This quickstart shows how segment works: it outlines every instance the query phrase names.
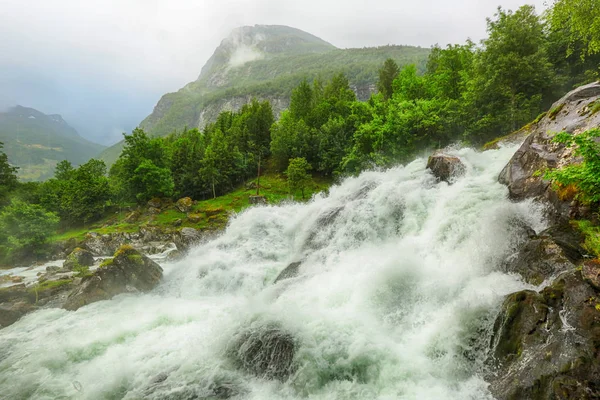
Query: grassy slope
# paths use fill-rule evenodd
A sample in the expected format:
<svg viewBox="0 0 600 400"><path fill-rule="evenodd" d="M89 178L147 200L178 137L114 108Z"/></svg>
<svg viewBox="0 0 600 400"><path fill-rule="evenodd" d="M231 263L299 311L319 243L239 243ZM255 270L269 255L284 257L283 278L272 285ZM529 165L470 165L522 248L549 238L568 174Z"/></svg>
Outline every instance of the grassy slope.
<svg viewBox="0 0 600 400"><path fill-rule="evenodd" d="M172 206L156 215L148 215L144 214L136 221L132 223L124 222L127 216L132 211L121 211L107 217L89 226L61 232L51 238L51 243L72 238L83 239L88 232L92 231L102 234L122 232L137 232L141 226L154 226L166 229L175 229L174 222L179 219L183 221L180 227L191 227L202 230L215 230L222 229L226 224L231 213L239 212L250 206L248 197L255 194L256 189L248 189L244 185L239 187L234 191L219 197L198 202L189 214L199 217L199 221L195 223L188 220L186 215ZM277 204L290 198L287 183L285 176L279 174L269 173L261 178L261 195L265 196L269 204ZM313 194L326 190L332 184L330 179L315 176L313 183L305 191L305 199L310 199ZM301 200L301 192L297 191L294 195L294 200Z"/></svg>

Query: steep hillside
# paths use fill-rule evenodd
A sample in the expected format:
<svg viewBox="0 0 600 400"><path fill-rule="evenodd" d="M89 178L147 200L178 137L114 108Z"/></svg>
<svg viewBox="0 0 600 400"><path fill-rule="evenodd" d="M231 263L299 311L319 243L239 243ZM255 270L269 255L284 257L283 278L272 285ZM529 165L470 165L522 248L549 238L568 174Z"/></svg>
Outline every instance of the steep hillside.
<svg viewBox="0 0 600 400"><path fill-rule="evenodd" d="M139 126L153 135L164 135L184 127L201 127L215 119L221 110L237 110L253 97L270 100L276 114L288 107L291 90L304 78L311 80L315 78L327 79L336 73L343 72L348 78L359 99L366 100L375 90L378 71L385 59L392 58L400 65L415 63L422 69L430 49L408 46L385 46L374 48L352 49L340 49L308 33L290 27L257 25L252 27L243 27L236 29L223 41L203 68L197 80L188 84L177 92L167 94L162 97L152 112ZM118 144L104 151L101 158L110 163L117 159L123 145Z"/></svg>
<svg viewBox="0 0 600 400"><path fill-rule="evenodd" d="M24 180L42 180L52 176L55 165L60 161L66 159L75 164L80 164L99 154L105 147L82 138L59 114L47 115L35 109L17 106L5 112L0 112L0 142L4 143L4 149L11 163L19 167L19 177Z"/></svg>

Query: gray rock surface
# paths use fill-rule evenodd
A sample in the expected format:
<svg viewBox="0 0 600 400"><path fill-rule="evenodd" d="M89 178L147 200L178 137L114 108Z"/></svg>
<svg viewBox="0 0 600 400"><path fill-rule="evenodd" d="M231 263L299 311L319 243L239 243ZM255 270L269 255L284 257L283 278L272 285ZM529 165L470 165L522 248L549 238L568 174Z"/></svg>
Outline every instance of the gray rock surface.
<svg viewBox="0 0 600 400"><path fill-rule="evenodd" d="M549 112L536 124L531 129L531 133L523 143L499 175L499 181L508 186L510 198L517 200L532 198L543 200L552 206L550 216L555 219L566 219L582 213L579 205L568 198L561 199L550 187L550 183L543 178L543 172L549 168L556 168L581 161L573 156L573 150L553 141L554 136L558 133L563 131L576 135L592 128L600 126L600 113L591 114L589 105L600 98L600 81L574 89L554 104Z"/></svg>

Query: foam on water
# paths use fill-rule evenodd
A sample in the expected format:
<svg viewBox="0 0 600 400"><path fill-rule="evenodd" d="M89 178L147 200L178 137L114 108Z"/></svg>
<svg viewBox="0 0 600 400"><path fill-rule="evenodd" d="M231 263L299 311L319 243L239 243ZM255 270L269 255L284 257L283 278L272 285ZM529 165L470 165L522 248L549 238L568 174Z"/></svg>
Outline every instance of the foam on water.
<svg viewBox="0 0 600 400"><path fill-rule="evenodd" d="M506 188L497 182L497 175L514 151L514 147L480 153L467 148L454 151L467 165L467 174L453 184L439 183L425 170L425 159L383 172L368 172L347 180L306 204L251 208L234 218L223 235L194 249L183 261L165 265L164 283L147 295L126 295L87 306L73 312L56 309L37 311L0 332L0 395L12 399L193 399L233 397L247 399L491 399L481 375L492 323L504 295L525 287L517 277L498 272L498 264L513 251L519 238L516 220L524 221L538 231L544 226L538 210L530 203L510 203ZM274 324L292 334L295 340L294 373L286 382L260 379L237 369L226 354L234 336L244 329ZM293 261L301 261L300 276L273 284L279 272Z"/></svg>

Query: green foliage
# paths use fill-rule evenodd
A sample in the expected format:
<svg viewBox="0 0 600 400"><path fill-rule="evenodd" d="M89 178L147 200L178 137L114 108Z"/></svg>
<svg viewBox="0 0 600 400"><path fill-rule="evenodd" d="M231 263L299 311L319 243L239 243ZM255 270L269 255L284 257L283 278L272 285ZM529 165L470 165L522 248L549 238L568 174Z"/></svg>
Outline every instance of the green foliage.
<svg viewBox="0 0 600 400"><path fill-rule="evenodd" d="M137 188L142 188L144 189L136 193L136 199L141 202L145 202L155 197L161 198L164 197L169 197L173 194L174 184L171 172L168 168L161 168L155 165L151 160L144 159L135 170L132 182Z"/></svg>
<svg viewBox="0 0 600 400"><path fill-rule="evenodd" d="M55 214L47 211L39 205L26 203L18 200L13 200L10 205L6 206L0 214L0 230L2 233L0 239L0 250L4 249L3 253L13 256L18 253L26 253L36 255L41 255L45 250L44 246L49 238L58 227L59 217Z"/></svg>
<svg viewBox="0 0 600 400"><path fill-rule="evenodd" d="M108 178L106 176L106 167L103 161L93 159L77 168L73 168L70 162L64 161L57 165L56 177L45 182L39 187L39 203L48 210L58 213L64 226L74 226L91 222L101 217L107 204L111 198L111 192Z"/></svg>
<svg viewBox="0 0 600 400"><path fill-rule="evenodd" d="M557 134L554 141L565 145L569 147L575 146L574 155L583 157L583 161L579 164L572 164L562 168L549 171L545 174L545 178L552 181L555 189L559 189L572 186L577 189L576 197L581 201L587 203L596 203L600 201L600 145L596 140L600 135L600 129L597 128L589 130L578 135L572 135L565 132Z"/></svg>
<svg viewBox="0 0 600 400"><path fill-rule="evenodd" d="M294 158L289 160L289 164L285 174L288 180L288 184L291 192L298 190L301 190L302 195L302 199L304 199L304 190L307 185L311 183L312 177L309 172L312 168L305 158Z"/></svg>
<svg viewBox="0 0 600 400"><path fill-rule="evenodd" d="M568 32L568 41L567 56L577 51L579 44L581 45L580 56L583 59L587 56L600 53L600 9L597 0L556 0L549 12L549 19L552 29L559 31Z"/></svg>
<svg viewBox="0 0 600 400"><path fill-rule="evenodd" d="M590 221L586 220L579 220L571 222L583 233L585 239L583 245L584 249L595 255L598 258L600 258L600 227L599 227Z"/></svg>
<svg viewBox="0 0 600 400"><path fill-rule="evenodd" d="M399 74L400 70L396 62L392 59L388 57L379 71L379 77L378 81L377 86L378 91L383 95L386 100L392 96L393 90L393 83Z"/></svg>
<svg viewBox="0 0 600 400"><path fill-rule="evenodd" d="M0 206L5 201L9 193L15 189L18 185L17 172L18 168L13 166L8 162L8 158L6 154L2 151L3 145L0 141Z"/></svg>
<svg viewBox="0 0 600 400"><path fill-rule="evenodd" d="M489 37L483 41L484 49L477 52L474 58L474 75L467 97L472 104L474 122L471 135L475 142L482 142L494 137L517 129L534 118L541 111L543 96L549 92L553 84L552 66L547 57L543 26L533 6L526 5L521 7L515 12L498 9L494 19L488 19L488 29Z"/></svg>

